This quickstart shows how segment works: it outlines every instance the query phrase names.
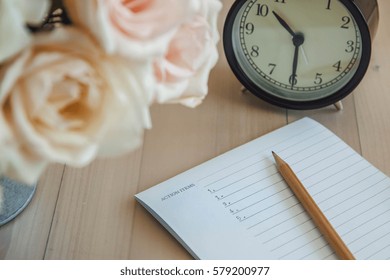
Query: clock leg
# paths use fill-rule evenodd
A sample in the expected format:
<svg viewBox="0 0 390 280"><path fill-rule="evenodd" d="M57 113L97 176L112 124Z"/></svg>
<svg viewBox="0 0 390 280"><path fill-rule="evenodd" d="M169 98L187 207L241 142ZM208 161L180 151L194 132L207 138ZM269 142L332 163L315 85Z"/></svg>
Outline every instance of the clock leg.
<svg viewBox="0 0 390 280"><path fill-rule="evenodd" d="M241 88L241 93L244 94L248 93L249 92L248 89L246 89L243 85Z"/></svg>
<svg viewBox="0 0 390 280"><path fill-rule="evenodd" d="M334 105L338 111L342 111L343 110L343 106L342 101L338 101L338 102L334 104Z"/></svg>

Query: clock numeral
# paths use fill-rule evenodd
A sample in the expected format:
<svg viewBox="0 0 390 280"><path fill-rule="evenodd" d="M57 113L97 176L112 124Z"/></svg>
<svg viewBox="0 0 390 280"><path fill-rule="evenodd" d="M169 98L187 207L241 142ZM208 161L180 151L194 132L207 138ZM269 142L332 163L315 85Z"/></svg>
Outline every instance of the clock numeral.
<svg viewBox="0 0 390 280"><path fill-rule="evenodd" d="M322 75L324 74L320 73L317 73L314 81L314 84L319 85L321 85L323 82Z"/></svg>
<svg viewBox="0 0 390 280"><path fill-rule="evenodd" d="M255 28L253 23L247 23L245 26L247 36L248 35L249 35L253 34L254 30L254 28Z"/></svg>
<svg viewBox="0 0 390 280"><path fill-rule="evenodd" d="M289 79L289 83L293 86L294 86L298 83L297 76L298 75L291 75Z"/></svg>
<svg viewBox="0 0 390 280"><path fill-rule="evenodd" d="M264 17L268 16L269 13L269 9L268 5L264 4L257 4L257 14L258 16L262 16Z"/></svg>
<svg viewBox="0 0 390 280"><path fill-rule="evenodd" d="M345 23L340 27L344 29L349 29L349 26L348 26L351 21L351 18L347 16L343 16L345 17L342 17L342 21Z"/></svg>
<svg viewBox="0 0 390 280"><path fill-rule="evenodd" d="M251 53L250 53L252 57L257 57L259 56L260 48L259 46L255 45L253 45L251 51Z"/></svg>
<svg viewBox="0 0 390 280"><path fill-rule="evenodd" d="M331 0L326 0L328 1L326 9L329 10L331 10Z"/></svg>
<svg viewBox="0 0 390 280"><path fill-rule="evenodd" d="M269 66L271 70L270 69L269 75L272 75L276 67L276 64L271 63L267 66Z"/></svg>
<svg viewBox="0 0 390 280"><path fill-rule="evenodd" d="M285 0L275 0L276 3L280 3L285 4Z"/></svg>
<svg viewBox="0 0 390 280"><path fill-rule="evenodd" d="M350 40L346 42L348 43L346 44L349 46L344 50L348 53L351 53L355 50L354 41Z"/></svg>
<svg viewBox="0 0 390 280"><path fill-rule="evenodd" d="M341 72L342 68L341 65L341 61L339 61L333 65L334 69L335 67L337 72Z"/></svg>

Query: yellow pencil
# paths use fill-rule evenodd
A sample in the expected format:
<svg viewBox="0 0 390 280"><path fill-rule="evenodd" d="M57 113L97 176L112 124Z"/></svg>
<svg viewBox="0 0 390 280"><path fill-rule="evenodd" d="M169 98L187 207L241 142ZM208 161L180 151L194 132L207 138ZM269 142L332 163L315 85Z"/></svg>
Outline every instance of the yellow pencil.
<svg viewBox="0 0 390 280"><path fill-rule="evenodd" d="M280 173L288 185L314 222L318 228L335 252L340 259L347 260L354 260L355 258L338 234L322 212L312 198L298 178L288 164L276 154L277 153L272 152L278 169Z"/></svg>

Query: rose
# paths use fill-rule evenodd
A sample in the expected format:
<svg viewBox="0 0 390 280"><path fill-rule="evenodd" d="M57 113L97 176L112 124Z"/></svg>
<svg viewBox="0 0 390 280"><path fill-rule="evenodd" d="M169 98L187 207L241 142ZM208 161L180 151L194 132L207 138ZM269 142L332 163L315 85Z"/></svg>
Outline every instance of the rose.
<svg viewBox="0 0 390 280"><path fill-rule="evenodd" d="M144 58L152 55L165 53L167 47L170 40L180 24L192 16L195 10L199 9L199 4L198 0L113 0L86 0L82 1L78 0L65 0L64 3L68 14L75 25L83 27L91 33L108 53L119 53L122 55L133 58Z"/></svg>
<svg viewBox="0 0 390 280"><path fill-rule="evenodd" d="M210 71L216 64L218 57L218 53L216 45L219 38L217 27L217 17L222 5L219 0L201 0L198 12L192 19L186 22L178 29L170 43L168 50L165 55L156 60L155 65L155 70L158 86L155 98L159 103L176 102L192 107L199 105L204 98L208 91L208 79Z"/></svg>
<svg viewBox="0 0 390 280"><path fill-rule="evenodd" d="M127 62L125 66L121 57L105 55L85 34L71 28L57 30L51 33L39 35L30 47L25 50L16 58L5 65L0 73L1 82L0 87L0 173L27 183L34 183L48 163L53 162L63 163L78 167L88 164L97 156L106 156L115 155L134 148L140 143L143 129L150 126L148 106L150 98L147 94L151 92L149 85L153 85L153 72L150 63Z"/></svg>
<svg viewBox="0 0 390 280"><path fill-rule="evenodd" d="M155 73L158 83L153 100L162 103L180 103L192 107L197 106L204 98L208 91L208 79L210 71L216 64L218 57L218 52L216 47L219 37L217 26L217 17L222 5L219 0L126 0L89 0L85 1L65 0L65 4L68 13L75 24L88 30L100 43L108 53L117 53L135 59L156 56L154 65Z"/></svg>
<svg viewBox="0 0 390 280"><path fill-rule="evenodd" d="M27 46L31 40L31 37L26 27L26 23L33 24L40 24L49 7L49 0L0 0L0 63L1 63Z"/></svg>

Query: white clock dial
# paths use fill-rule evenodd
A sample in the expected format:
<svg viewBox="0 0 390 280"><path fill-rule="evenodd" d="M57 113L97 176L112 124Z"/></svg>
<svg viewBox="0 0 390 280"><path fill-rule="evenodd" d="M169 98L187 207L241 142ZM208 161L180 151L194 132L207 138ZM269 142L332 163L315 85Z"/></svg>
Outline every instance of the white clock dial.
<svg viewBox="0 0 390 280"><path fill-rule="evenodd" d="M233 50L240 68L251 81L263 90L270 94L284 99L298 101L309 101L324 98L343 88L352 78L356 73L362 57L362 36L354 17L342 2L335 0L252 0L245 3L238 12L233 24L232 33Z"/></svg>

